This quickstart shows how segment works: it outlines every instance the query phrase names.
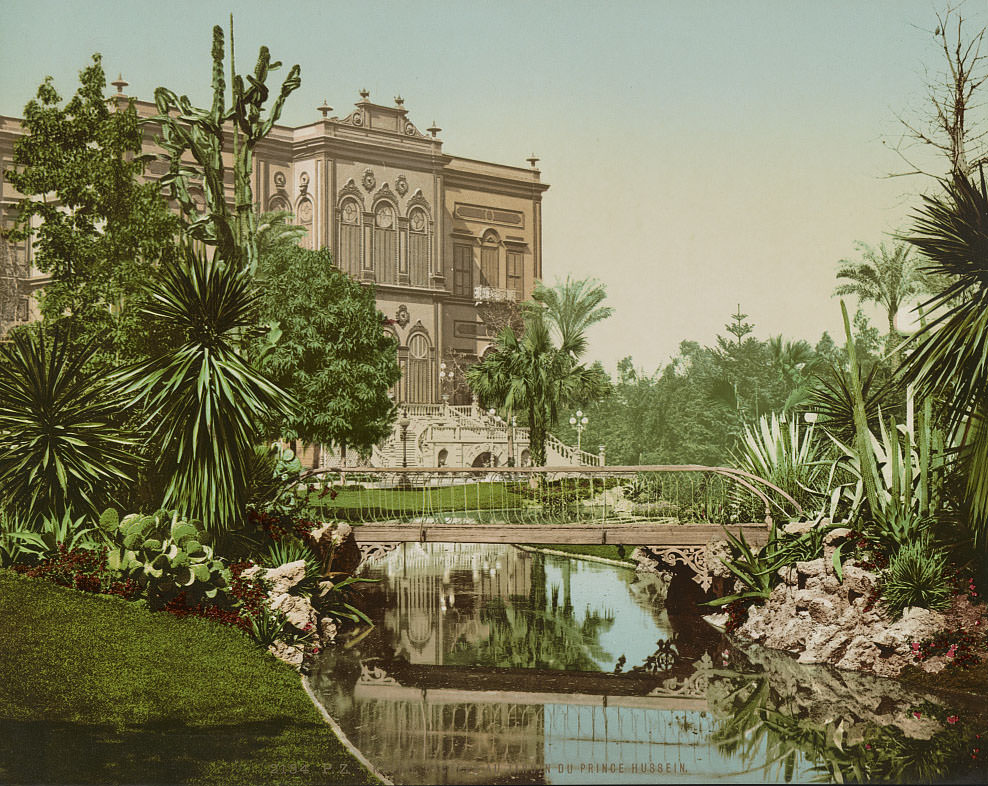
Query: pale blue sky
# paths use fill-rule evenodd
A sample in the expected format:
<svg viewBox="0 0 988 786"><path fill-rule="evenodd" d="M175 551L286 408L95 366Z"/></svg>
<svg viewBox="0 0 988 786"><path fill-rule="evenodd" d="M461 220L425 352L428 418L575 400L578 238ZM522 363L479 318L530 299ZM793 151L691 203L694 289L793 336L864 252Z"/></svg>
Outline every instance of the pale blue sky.
<svg viewBox="0 0 988 786"><path fill-rule="evenodd" d="M276 59L302 65L302 87L289 100L283 118L290 125L312 122L324 97L342 116L365 86L381 104L400 92L413 121L423 128L438 121L447 153L519 165L534 151L550 188L544 199L545 277L596 275L606 283L617 314L592 333L591 354L612 368L624 354L649 371L668 361L682 338L711 344L739 301L761 338L778 332L815 341L824 329L839 329L839 305L830 298L838 259L853 254L856 239L876 244L890 231L908 226L906 218L930 180L884 178L901 165L887 146L899 138L896 112L915 118L924 108L924 68L941 69L930 33L939 4L929 0L686 2L360 2L52 2L0 0L0 114L18 115L47 73L65 97L73 92L77 73L98 50L111 79L120 71L131 84L127 92L149 100L159 84L205 103L208 95L210 29L235 12L238 67L251 69L259 45L267 43ZM973 22L988 23L988 1L968 0L963 9Z"/></svg>

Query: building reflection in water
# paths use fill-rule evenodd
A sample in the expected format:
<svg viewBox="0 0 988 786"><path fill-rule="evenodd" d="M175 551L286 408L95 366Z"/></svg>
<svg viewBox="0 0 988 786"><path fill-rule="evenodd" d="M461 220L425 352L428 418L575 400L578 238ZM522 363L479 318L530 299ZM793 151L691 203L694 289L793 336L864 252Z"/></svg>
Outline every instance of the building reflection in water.
<svg viewBox="0 0 988 786"><path fill-rule="evenodd" d="M660 674L614 676L611 671L619 653L654 651L656 642L675 638L667 617L642 603L642 594L631 590L634 574L622 569L542 556L503 545L443 544L406 544L371 565L365 576L381 579L365 599L377 626L354 647L329 652L312 674L313 684L353 742L383 771L406 783L508 783L654 782L660 774L682 780L715 778L729 768L709 739L713 726L704 691L691 663L671 664ZM637 655L627 658L629 666L644 660ZM558 665L580 663L578 670Z"/></svg>

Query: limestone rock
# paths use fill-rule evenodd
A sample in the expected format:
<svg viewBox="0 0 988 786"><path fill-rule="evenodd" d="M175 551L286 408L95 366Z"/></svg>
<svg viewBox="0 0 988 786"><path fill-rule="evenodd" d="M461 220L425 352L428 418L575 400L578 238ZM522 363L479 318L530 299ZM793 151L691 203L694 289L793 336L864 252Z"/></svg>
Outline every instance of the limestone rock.
<svg viewBox="0 0 988 786"><path fill-rule="evenodd" d="M795 567L801 578L818 577L825 575L825 567L822 559L818 559L810 561L795 563Z"/></svg>
<svg viewBox="0 0 988 786"><path fill-rule="evenodd" d="M833 603L825 597L819 597L811 594L811 598L808 603L808 608L811 618L815 622L825 625L831 625L836 622L838 616L837 611Z"/></svg>
<svg viewBox="0 0 988 786"><path fill-rule="evenodd" d="M270 586L269 595L274 596L284 594L304 579L307 565L303 559L264 571L263 578Z"/></svg>
<svg viewBox="0 0 988 786"><path fill-rule="evenodd" d="M283 661L296 668L300 667L304 658L304 653L301 647L291 646L280 640L276 640L268 649L274 656Z"/></svg>
<svg viewBox="0 0 988 786"><path fill-rule="evenodd" d="M816 525L812 522L791 522L783 525L782 529L786 534L799 536L812 530Z"/></svg>
<svg viewBox="0 0 988 786"><path fill-rule="evenodd" d="M285 593L280 595L271 595L269 605L272 610L281 611L287 618L289 623L300 630L308 626L314 628L318 620L318 616L311 604L306 598Z"/></svg>
<svg viewBox="0 0 988 786"><path fill-rule="evenodd" d="M870 667L880 655L880 649L868 635L858 635L850 642L843 657L835 664L838 668L856 670L869 670Z"/></svg>
<svg viewBox="0 0 988 786"><path fill-rule="evenodd" d="M335 644L338 628L337 621L328 617L324 617L319 622L318 626L319 640L321 645L325 647L330 645Z"/></svg>

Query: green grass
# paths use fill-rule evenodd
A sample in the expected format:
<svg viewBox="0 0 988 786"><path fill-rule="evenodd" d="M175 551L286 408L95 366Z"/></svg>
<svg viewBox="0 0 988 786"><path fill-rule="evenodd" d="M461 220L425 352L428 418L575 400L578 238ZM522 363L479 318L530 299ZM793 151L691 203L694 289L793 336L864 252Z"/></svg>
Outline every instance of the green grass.
<svg viewBox="0 0 988 786"><path fill-rule="evenodd" d="M625 557L620 556L618 545L597 545L589 544L585 545L567 544L533 545L529 547L539 549L543 548L578 555L599 557L632 565L636 564L629 558L635 546L625 546Z"/></svg>
<svg viewBox="0 0 988 786"><path fill-rule="evenodd" d="M122 783L267 784L377 783L348 753L307 698L296 672L263 651L238 631L199 619L178 619L117 598L85 594L0 570L0 784Z"/></svg>

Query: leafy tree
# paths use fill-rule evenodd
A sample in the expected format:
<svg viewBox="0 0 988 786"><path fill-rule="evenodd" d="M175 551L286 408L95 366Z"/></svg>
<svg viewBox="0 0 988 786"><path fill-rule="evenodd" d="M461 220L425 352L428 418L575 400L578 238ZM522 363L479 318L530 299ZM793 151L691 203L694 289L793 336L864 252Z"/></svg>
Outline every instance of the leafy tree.
<svg viewBox="0 0 988 786"><path fill-rule="evenodd" d="M863 261L857 262L842 259L836 276L848 282L837 286L834 291L835 296L855 295L861 302L875 302L885 309L888 322L888 334L886 340L886 354L891 358L893 366L897 367L901 361L900 336L897 325L897 315L900 309L917 296L929 290L919 266L910 255L911 247L904 242L896 242L891 247L882 242L877 250L864 243L857 243Z"/></svg>
<svg viewBox="0 0 988 786"><path fill-rule="evenodd" d="M261 292L259 315L262 322L278 323L282 336L263 360L262 367L299 402L298 408L279 424L281 436L315 444L336 444L365 451L389 434L396 411L387 393L400 376L394 340L382 331L383 314L376 309L374 290L353 280L334 265L329 250L311 251L283 241L260 256L257 277Z"/></svg>
<svg viewBox="0 0 988 786"><path fill-rule="evenodd" d="M142 288L150 279L158 259L172 250L179 223L161 197L158 184L139 182L143 173L142 136L133 102L108 102L105 96L106 80L98 53L92 64L80 72L80 87L64 108L50 76L38 89L37 97L24 108L24 126L28 133L14 144L14 170L7 173L9 181L23 196L13 237L24 238L31 232L31 219L38 220L36 265L51 277L40 300L42 314L48 324L64 323L82 345L99 336L111 357L138 357L146 352L147 333L132 317L140 307Z"/></svg>

